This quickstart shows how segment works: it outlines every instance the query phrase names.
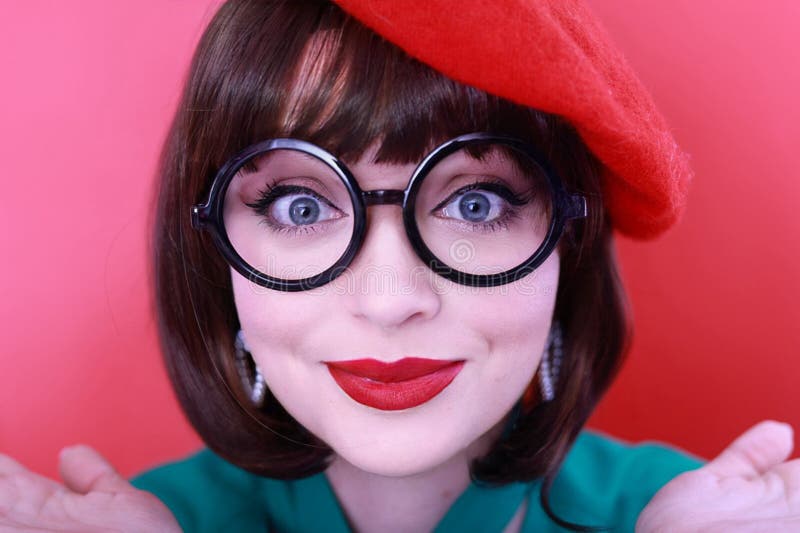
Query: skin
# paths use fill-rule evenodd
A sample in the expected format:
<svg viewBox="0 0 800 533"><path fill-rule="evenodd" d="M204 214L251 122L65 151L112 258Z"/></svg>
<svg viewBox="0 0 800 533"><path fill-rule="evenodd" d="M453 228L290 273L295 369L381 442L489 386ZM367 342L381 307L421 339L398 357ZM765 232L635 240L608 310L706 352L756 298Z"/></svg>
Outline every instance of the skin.
<svg viewBox="0 0 800 533"><path fill-rule="evenodd" d="M415 255L404 232L399 206L370 206L366 240L348 273L318 290L296 293L262 290L232 270L233 291L240 322L251 353L273 394L298 421L333 448L336 456L328 476L347 513L359 531L381 530L391 524L394 531L420 531L432 529L469 482L468 463L485 452L502 429L502 422L532 380L541 358L552 320L559 270L558 254L554 253L528 279L495 289L464 287L435 276ZM408 356L444 359L467 359L462 371L442 393L420 406L400 411L383 411L355 402L341 390L321 361L372 358L389 362ZM349 166L363 189L404 189L415 165L373 164L370 152Z"/></svg>
<svg viewBox="0 0 800 533"><path fill-rule="evenodd" d="M800 531L800 459L788 460L793 448L793 430L789 425L772 421L763 421L742 434L718 456L701 469L679 475L659 491L639 516L635 530L643 532L659 532L666 531L718 533L730 532L747 533Z"/></svg>
<svg viewBox="0 0 800 533"><path fill-rule="evenodd" d="M64 448L59 454L59 472L63 484L32 472L8 456L0 454L0 532L78 532L94 533L113 531L122 533L148 531L160 531L166 533L180 533L181 529L170 511L154 495L134 488L95 450L85 445Z"/></svg>

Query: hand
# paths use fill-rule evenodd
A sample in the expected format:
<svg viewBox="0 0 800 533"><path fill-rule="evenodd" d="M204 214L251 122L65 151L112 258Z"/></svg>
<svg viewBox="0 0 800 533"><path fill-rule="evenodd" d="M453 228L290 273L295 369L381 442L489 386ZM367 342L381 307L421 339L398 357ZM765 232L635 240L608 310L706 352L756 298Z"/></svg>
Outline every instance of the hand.
<svg viewBox="0 0 800 533"><path fill-rule="evenodd" d="M742 434L716 458L700 469L682 474L663 487L640 514L636 527L636 532L722 532L726 533L800 531L800 459L786 461L792 451L793 439L791 426L771 421L763 421Z"/></svg>
<svg viewBox="0 0 800 533"><path fill-rule="evenodd" d="M63 449L59 457L59 469L64 485L30 471L8 456L0 454L0 532L36 531L41 532L139 532L146 531L181 532L180 527L171 513L153 494L133 488L98 452L87 446L80 445Z"/></svg>

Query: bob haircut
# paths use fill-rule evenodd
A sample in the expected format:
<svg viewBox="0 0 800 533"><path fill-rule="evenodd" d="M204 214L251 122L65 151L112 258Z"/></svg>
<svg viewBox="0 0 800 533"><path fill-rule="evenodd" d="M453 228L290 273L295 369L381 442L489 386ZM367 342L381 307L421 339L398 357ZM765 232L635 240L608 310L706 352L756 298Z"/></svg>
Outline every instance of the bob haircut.
<svg viewBox="0 0 800 533"><path fill-rule="evenodd" d="M537 146L547 156L568 189L586 195L589 217L571 222L558 245L561 268L554 315L564 330L564 356L555 401L523 407L512 429L470 466L473 480L494 485L543 477L542 505L557 523L580 528L557 518L548 506L547 495L568 449L616 373L628 346L629 330L624 293L618 275L609 220L602 203L598 163L569 124L558 117L521 106L451 80L415 60L324 0L297 2L293 0L230 0L221 7L202 36L192 61L185 88L161 155L159 187L154 225L154 280L159 333L166 367L178 399L188 419L210 449L233 464L258 475L282 479L300 478L325 470L333 451L293 419L269 393L262 409L251 407L234 365L234 339L239 326L231 288L231 271L206 232L195 231L190 224L190 207L204 197L217 170L234 153L255 142L274 137L292 137L314 142L344 160L356 160L377 142L376 162L416 164L434 145L461 134L478 131L516 136Z"/></svg>

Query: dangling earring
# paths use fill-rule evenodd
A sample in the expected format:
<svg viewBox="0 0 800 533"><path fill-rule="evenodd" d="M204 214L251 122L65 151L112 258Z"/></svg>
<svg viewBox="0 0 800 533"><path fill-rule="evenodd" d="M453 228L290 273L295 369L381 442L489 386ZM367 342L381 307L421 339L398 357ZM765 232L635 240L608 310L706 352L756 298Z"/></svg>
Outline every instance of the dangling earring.
<svg viewBox="0 0 800 533"><path fill-rule="evenodd" d="M258 366L254 361L252 361L255 371L255 375L251 376L252 373L249 368L249 363L248 359L252 359L246 346L242 329L237 332L235 343L235 362L242 384L252 403L255 407L259 408L263 406L266 390L266 384Z"/></svg>
<svg viewBox="0 0 800 533"><path fill-rule="evenodd" d="M553 321L541 362L539 370L539 383L542 401L547 402L552 401L555 397L555 387L558 381L561 363L563 358L562 341L562 333L559 321Z"/></svg>

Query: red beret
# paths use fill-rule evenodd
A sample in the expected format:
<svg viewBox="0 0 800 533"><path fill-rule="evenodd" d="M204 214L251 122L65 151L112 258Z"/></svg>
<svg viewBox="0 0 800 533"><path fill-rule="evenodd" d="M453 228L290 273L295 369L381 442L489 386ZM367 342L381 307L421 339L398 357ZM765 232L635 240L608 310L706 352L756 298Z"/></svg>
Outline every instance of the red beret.
<svg viewBox="0 0 800 533"><path fill-rule="evenodd" d="M389 0L335 0L345 11L409 54L451 78L521 104L564 117L575 127L588 147L604 165L603 180L604 199L615 229L631 237L645 239L656 237L678 220L684 208L687 189L692 176L687 155L680 149L648 93L588 8L579 0L427 0L414 2Z"/></svg>

